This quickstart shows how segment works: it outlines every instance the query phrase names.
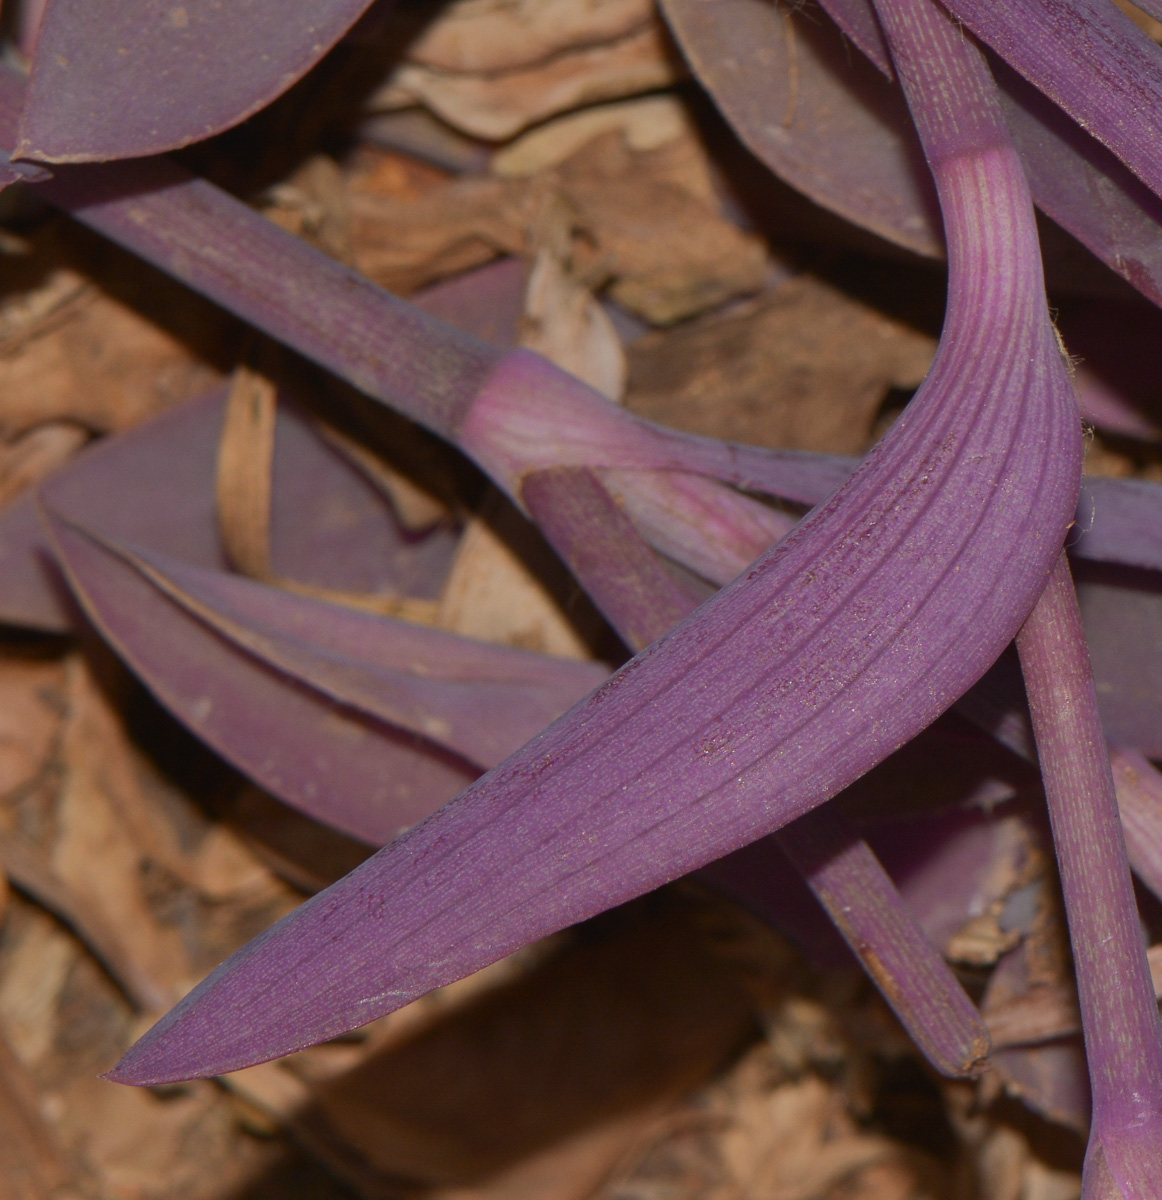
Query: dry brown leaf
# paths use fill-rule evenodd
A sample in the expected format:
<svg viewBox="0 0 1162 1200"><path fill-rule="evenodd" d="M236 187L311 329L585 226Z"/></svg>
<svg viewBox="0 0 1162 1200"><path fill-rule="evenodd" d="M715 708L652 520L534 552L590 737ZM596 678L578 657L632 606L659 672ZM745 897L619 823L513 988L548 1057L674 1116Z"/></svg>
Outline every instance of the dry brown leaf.
<svg viewBox="0 0 1162 1200"><path fill-rule="evenodd" d="M0 654L0 798L8 802L0 817L5 825L15 825L17 794L31 783L48 765L60 733L64 708L65 668L55 659L39 660L10 652Z"/></svg>
<svg viewBox="0 0 1162 1200"><path fill-rule="evenodd" d="M335 160L325 155L317 155L310 158L289 177L267 191L262 208L264 215L282 227L309 242L333 257L348 263L352 261L351 222L346 179Z"/></svg>
<svg viewBox="0 0 1162 1200"><path fill-rule="evenodd" d="M32 1079L0 1030L0 1188L6 1200L63 1200L76 1194L70 1186L71 1169L64 1158L50 1128L40 1112L39 1097Z"/></svg>
<svg viewBox="0 0 1162 1200"><path fill-rule="evenodd" d="M147 889L158 886L158 870L184 882L190 871L173 832L145 796L123 730L81 657L69 662L70 710L62 746L64 777L58 803L57 834L48 853L53 867L83 903L90 905L108 927L133 931L132 939L124 944L139 974L152 981L155 991L175 1001L197 981L198 974L180 929L159 921Z"/></svg>
<svg viewBox="0 0 1162 1200"><path fill-rule="evenodd" d="M443 1188L436 1195L438 1200L587 1200L597 1194L628 1158L634 1157L659 1123L659 1114L647 1108L607 1122L562 1140L545 1151L533 1154L477 1186Z"/></svg>
<svg viewBox="0 0 1162 1200"><path fill-rule="evenodd" d="M655 14L647 24L623 37L598 46L566 51L536 65L495 73L452 72L412 62L404 63L370 102L372 110L407 108L419 102L460 131L486 140L505 141L534 124L556 114L593 104L659 90L677 82L686 72L660 20Z"/></svg>
<svg viewBox="0 0 1162 1200"><path fill-rule="evenodd" d="M599 136L562 165L560 172L562 191L577 210L592 245L579 241L574 267L582 276L611 278L610 293L619 303L655 325L671 324L760 289L767 273L767 253L762 238L744 232L720 214L714 205L699 197L685 181L702 163L690 154L690 141L682 139L651 151L634 153L619 132Z"/></svg>
<svg viewBox="0 0 1162 1200"><path fill-rule="evenodd" d="M276 384L260 373L242 365L235 368L228 395L216 462L215 495L219 531L226 554L237 571L266 582L273 578L270 550L270 523L278 391Z"/></svg>
<svg viewBox="0 0 1162 1200"><path fill-rule="evenodd" d="M589 289L572 275L560 258L545 247L537 255L529 278L520 344L539 353L612 400L620 401L624 394L627 371L624 349L611 320Z"/></svg>
<svg viewBox="0 0 1162 1200"><path fill-rule="evenodd" d="M545 565L560 584L563 572L550 561L550 552L532 536L524 518L495 492L467 526L442 593L436 624L460 635L516 646L560 657L581 659L591 657L592 620L586 607L579 610L588 620L589 629L581 631L545 583L545 574L538 568ZM535 556L531 565L527 556Z"/></svg>
<svg viewBox="0 0 1162 1200"><path fill-rule="evenodd" d="M749 1002L734 980L718 970L671 896L644 901L503 987L491 989L400 1044L394 1041L355 1070L321 1087L310 1119L322 1135L344 1144L375 1172L457 1187L476 1186L577 1134L628 1113L656 1111L658 1103L672 1102L723 1064L753 1032Z"/></svg>
<svg viewBox="0 0 1162 1200"><path fill-rule="evenodd" d="M772 1058L769 1046L753 1048L727 1075L694 1097L670 1119L671 1126L626 1169L598 1194L602 1200L673 1200L694 1195L719 1200L829 1200L834 1197L886 1200L920 1200L945 1196L947 1180L939 1166L927 1156L882 1135L864 1133L848 1111L842 1091L815 1074L789 1080Z"/></svg>
<svg viewBox="0 0 1162 1200"><path fill-rule="evenodd" d="M194 1082L161 1098L145 1089L123 1087L92 1078L77 1079L59 1094L61 1108L60 1137L69 1152L100 1182L102 1195L133 1200L220 1200L240 1187L271 1154L269 1147L240 1133L230 1107L210 1082Z"/></svg>
<svg viewBox="0 0 1162 1200"><path fill-rule="evenodd" d="M596 138L611 132L619 132L628 148L635 152L651 151L682 137L693 138L693 125L686 107L675 95L662 94L596 106L564 115L535 128L500 150L492 157L492 173L502 177L530 176L562 164Z"/></svg>
<svg viewBox="0 0 1162 1200"><path fill-rule="evenodd" d="M935 339L891 319L819 280L803 275L738 311L714 315L668 332L649 333L630 346L627 406L647 418L700 434L766 446L851 453L864 451L875 414L890 387L916 387L925 374L935 348Z"/></svg>
<svg viewBox="0 0 1162 1200"><path fill-rule="evenodd" d="M538 201L524 182L483 179L468 179L452 183L417 200L400 199L359 186L352 188L353 239L355 259L360 271L390 290L406 294L443 277L478 266L503 253L518 254L526 250L527 234L535 219Z"/></svg>
<svg viewBox="0 0 1162 1200"><path fill-rule="evenodd" d="M719 213L705 152L693 136L680 136L648 150L634 150L620 125L585 144L554 170L531 177L463 179L411 200L387 196L362 183L352 186L353 235L356 259L362 271L393 290L407 293L444 276L475 267L502 253L534 256L545 244L545 214L567 210L572 234L570 246L551 246L576 280L590 291L607 283L615 300L650 321L664 325L760 289L767 274L767 254L761 238L743 232Z"/></svg>
<svg viewBox="0 0 1162 1200"><path fill-rule="evenodd" d="M35 236L29 256L13 265L0 306L0 432L9 437L52 421L69 421L96 431L120 430L221 381L220 372L214 366L237 340L236 323L208 302L190 298L181 287L111 248L96 247L73 234L64 239L52 225ZM90 273L114 280L115 294L98 288L90 280Z"/></svg>
<svg viewBox="0 0 1162 1200"><path fill-rule="evenodd" d="M0 447L0 506L6 505L22 492L36 484L70 460L89 440L88 430L73 421L62 420L51 422L32 428L7 445Z"/></svg>
<svg viewBox="0 0 1162 1200"><path fill-rule="evenodd" d="M18 908L14 903L6 923L0 957L0 1019L12 1048L27 1068L35 1072L51 1054L55 1035L54 1016L66 979L83 954L79 944L50 917L34 906L26 904Z"/></svg>
<svg viewBox="0 0 1162 1200"><path fill-rule="evenodd" d="M42 907L56 916L73 931L121 988L127 998L142 1011L162 1011L172 998L157 986L151 977L141 971L133 953L126 949L126 938L103 918L101 912L76 894L54 871L47 855L39 846L15 831L0 833L0 867L18 888Z"/></svg>
<svg viewBox="0 0 1162 1200"><path fill-rule="evenodd" d="M450 72L496 73L533 65L569 49L598 46L619 39L651 21L657 11L650 0L504 0L458 0L442 8L436 20L407 48L410 61Z"/></svg>

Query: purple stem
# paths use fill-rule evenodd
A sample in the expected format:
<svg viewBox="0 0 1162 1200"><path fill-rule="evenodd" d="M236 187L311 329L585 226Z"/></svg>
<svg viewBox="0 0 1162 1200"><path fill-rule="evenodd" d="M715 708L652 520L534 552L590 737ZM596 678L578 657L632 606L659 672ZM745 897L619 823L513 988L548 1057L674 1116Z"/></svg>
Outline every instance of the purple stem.
<svg viewBox="0 0 1162 1200"><path fill-rule="evenodd" d="M1063 554L1044 593L1017 638L1044 781L1071 936L1094 1104L1094 1116L1083 1195L1117 1194L1104 1184L1107 1172L1129 1196L1140 1194L1132 1176L1141 1164L1142 1138L1150 1139L1155 1168L1162 1167L1162 1032L1137 912L1113 782L1078 607L1067 561Z"/></svg>
<svg viewBox="0 0 1162 1200"><path fill-rule="evenodd" d="M664 566L602 484L594 472L584 468L557 468L534 472L523 481L522 498L532 518L621 637L635 653L667 633L706 598L679 582Z"/></svg>
<svg viewBox="0 0 1162 1200"><path fill-rule="evenodd" d="M990 1036L978 1010L909 911L897 888L866 841L853 832L834 805L809 812L773 836L825 909L913 1040L936 1069L947 1076L975 1076L983 1069L990 1051Z"/></svg>

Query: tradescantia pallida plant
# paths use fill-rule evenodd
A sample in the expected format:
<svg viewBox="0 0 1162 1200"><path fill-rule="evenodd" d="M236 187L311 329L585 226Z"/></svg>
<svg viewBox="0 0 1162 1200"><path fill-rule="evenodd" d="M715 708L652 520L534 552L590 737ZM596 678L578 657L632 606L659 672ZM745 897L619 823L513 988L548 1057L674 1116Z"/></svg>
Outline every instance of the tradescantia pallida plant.
<svg viewBox="0 0 1162 1200"><path fill-rule="evenodd" d="M404 304L275 229L226 195L156 155L234 124L293 82L359 17L363 4L315 4L298 25L265 5L189 8L183 25L166 5L49 0L26 83L10 71L0 81L0 142L15 158L5 173L464 450L536 521L637 656L599 686L587 668L555 667L346 612L174 559L85 521L84 488L63 479L43 491L43 517L57 560L95 623L175 712L211 688L228 715L205 736L281 796L385 848L228 961L144 1037L109 1075L122 1083L155 1083L234 1070L349 1030L546 935L775 833L935 1064L950 1074L976 1072L989 1049L978 1014L918 935L870 851L824 804L959 702L1003 741L1013 733L973 688L1016 636L1070 920L1095 1111L1084 1183L1089 1196L1155 1196L1162 1173L1162 1045L1101 722L1063 548L1078 505L1081 421L1045 303L1032 203L1038 202L1153 300L1162 295L1148 234L1159 230L1152 122L1162 111L1162 52L1102 0L1027 0L1003 7L918 0L830 0L824 8L879 70L874 87L898 87L887 117L853 87L849 129L884 151L871 180L855 179L790 133L753 148L814 198L915 249L947 253L950 291L940 348L928 378L899 420L858 468L682 437L634 419L534 354L491 346ZM715 73L723 12L762 22L766 10L666 5L691 61L745 138L755 132L761 86L744 72ZM377 756L344 766L311 734L310 694L410 734L378 743ZM1162 567L1130 517L1109 537L1115 562ZM364 792L405 760L425 809ZM728 484L818 504L796 528ZM708 599L663 568L659 550L723 589ZM1150 873L1150 821L1126 825L1139 874ZM262 669L310 685L299 710ZM239 61L215 49L249 40L271 50ZM263 775L272 744L306 750ZM1143 493L1135 511L1148 528L1158 501ZM1020 695L1008 692L999 706L1022 720ZM1103 186L1076 187L1076 163ZM987 54L1004 59L999 92ZM178 622L197 645L167 638ZM1098 493L1090 545L1101 542Z"/></svg>

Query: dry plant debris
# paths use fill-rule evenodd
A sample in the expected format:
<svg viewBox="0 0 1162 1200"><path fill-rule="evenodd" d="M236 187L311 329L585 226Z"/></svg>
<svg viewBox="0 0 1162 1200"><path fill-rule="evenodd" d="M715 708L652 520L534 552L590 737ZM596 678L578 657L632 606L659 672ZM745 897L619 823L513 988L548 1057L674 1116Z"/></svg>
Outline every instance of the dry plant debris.
<svg viewBox="0 0 1162 1200"><path fill-rule="evenodd" d="M219 1080L150 1091L120 1088L97 1079L141 1028L214 964L366 852L257 793L182 734L95 643L12 637L0 644L0 1195L18 1200L266 1200L273 1197L468 1200L1069 1200L1078 1194L1080 1101L1054 1091L1060 1060L1078 1052L1076 1002L1043 832L1022 818L1004 875L982 890L980 911L941 947L977 989L1001 1055L981 1084L942 1087L926 1073L877 996L847 968L814 968L757 919L692 885L682 883L451 986L349 1038ZM859 454L883 425L885 401L917 387L933 357L935 311L918 323L835 282L833 252L804 243L819 222L773 230L748 216L747 187L691 102L684 69L650 0L457 0L436 9L396 60L384 50L381 73L343 134L296 147L296 167L250 194L269 218L403 295L507 255L525 259L523 293L493 334L520 340L646 417L703 434L776 447ZM224 541L239 570L269 579L270 386L250 369L252 342L238 324L153 271L9 195L0 253L0 504L18 497L97 436L128 428L228 377L252 393L251 416L222 451ZM329 434L382 485L409 531L456 524L461 536L438 600L413 601L407 615L455 632L571 658L609 656L611 636L517 511L475 478L448 486L446 461L419 479L335 430ZM1096 440L1090 467L1112 474L1158 472L1159 447Z"/></svg>

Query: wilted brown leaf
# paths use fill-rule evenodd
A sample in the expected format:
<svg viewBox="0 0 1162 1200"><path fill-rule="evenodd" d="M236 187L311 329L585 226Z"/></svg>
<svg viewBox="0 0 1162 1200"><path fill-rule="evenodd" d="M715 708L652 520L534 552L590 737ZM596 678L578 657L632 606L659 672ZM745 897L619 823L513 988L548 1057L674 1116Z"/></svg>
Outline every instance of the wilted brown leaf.
<svg viewBox="0 0 1162 1200"><path fill-rule="evenodd" d="M372 110L391 110L421 103L457 129L476 137L498 141L510 138L534 124L556 114L587 105L662 89L684 77L686 72L659 17L653 14L645 24L624 36L599 45L563 51L540 63L497 72L448 71L413 62L404 63L370 102Z"/></svg>
<svg viewBox="0 0 1162 1200"><path fill-rule="evenodd" d="M8 437L51 421L66 421L100 432L125 429L167 406L213 386L222 377L216 366L238 341L236 322L207 302L187 297L179 286L114 249L49 224L31 238L29 254L8 261L4 295L0 299L0 433Z"/></svg>
<svg viewBox="0 0 1162 1200"><path fill-rule="evenodd" d="M451 72L494 73L530 66L567 50L597 46L619 39L655 19L655 6L648 0L587 0L580 4L570 0L455 0L441 9L437 18L408 49L409 61Z"/></svg>
<svg viewBox="0 0 1162 1200"><path fill-rule="evenodd" d="M648 151L633 152L621 132L611 132L593 140L560 166L561 189L578 211L578 222L587 236L578 243L575 266L581 275L610 279L610 293L619 303L654 324L666 326L762 288L767 266L766 247L760 238L743 232L698 194L704 162L687 139L678 139Z"/></svg>
<svg viewBox="0 0 1162 1200"><path fill-rule="evenodd" d="M851 453L865 450L875 416L890 388L914 388L922 379L934 354L935 340L810 276L800 276L736 311L712 315L672 331L648 334L631 345L627 406L645 417L697 433L766 446Z"/></svg>

